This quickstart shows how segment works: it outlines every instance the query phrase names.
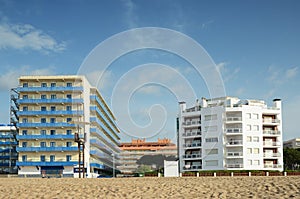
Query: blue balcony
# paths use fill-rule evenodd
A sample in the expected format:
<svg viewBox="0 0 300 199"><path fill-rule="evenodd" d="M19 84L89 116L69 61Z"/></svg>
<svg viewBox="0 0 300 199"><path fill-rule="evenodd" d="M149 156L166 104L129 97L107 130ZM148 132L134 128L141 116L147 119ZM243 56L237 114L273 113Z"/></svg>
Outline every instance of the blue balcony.
<svg viewBox="0 0 300 199"><path fill-rule="evenodd" d="M65 139L74 139L74 135L17 135L17 139L22 140L30 140L45 139L49 139L53 140L58 139L64 140Z"/></svg>
<svg viewBox="0 0 300 199"><path fill-rule="evenodd" d="M0 142L0 146L3 145L17 145L17 142L11 141L13 142L6 141L8 142Z"/></svg>
<svg viewBox="0 0 300 199"><path fill-rule="evenodd" d="M23 127L29 128L42 127L75 127L75 124L65 123L67 122L62 122L60 123L18 123L17 126L22 128Z"/></svg>
<svg viewBox="0 0 300 199"><path fill-rule="evenodd" d="M90 163L90 167L93 167L99 169L105 169L105 166L103 164L95 163Z"/></svg>
<svg viewBox="0 0 300 199"><path fill-rule="evenodd" d="M95 133L106 141L105 144L106 144L115 151L120 152L120 150L117 145L118 144L116 144L102 132L97 128L90 128L90 133L92 133L90 134Z"/></svg>
<svg viewBox="0 0 300 199"><path fill-rule="evenodd" d="M76 147L17 147L16 151L17 150L19 152L35 152L39 151L48 152L53 152L70 151L76 151L79 149Z"/></svg>
<svg viewBox="0 0 300 199"><path fill-rule="evenodd" d="M13 135L11 134L7 134L9 135L0 135L0 139L6 139L13 138Z"/></svg>
<svg viewBox="0 0 300 199"><path fill-rule="evenodd" d="M83 89L83 87L19 87L18 90L20 92L27 92L48 91L52 92L57 91L82 91Z"/></svg>
<svg viewBox="0 0 300 199"><path fill-rule="evenodd" d="M48 104L46 103L53 104L81 104L83 103L83 99L19 99L18 102L20 104Z"/></svg>
<svg viewBox="0 0 300 199"><path fill-rule="evenodd" d="M36 162L27 161L25 162L17 162L16 165L19 166L73 166L78 164L78 161L68 161L70 162L65 161L61 161L47 162L36 161Z"/></svg>
<svg viewBox="0 0 300 199"><path fill-rule="evenodd" d="M108 134L111 139L116 140L114 139L119 139L119 137L104 125L99 119L95 117L91 117L90 120L91 123L94 122L98 124L100 126L101 126L102 129L104 129L104 131Z"/></svg>
<svg viewBox="0 0 300 199"><path fill-rule="evenodd" d="M111 149L102 142L96 139L91 139L90 142L90 144L95 146L104 152L108 154L110 154L114 153Z"/></svg>
<svg viewBox="0 0 300 199"><path fill-rule="evenodd" d="M24 116L41 115L83 115L83 111L18 111L18 115L20 116Z"/></svg>

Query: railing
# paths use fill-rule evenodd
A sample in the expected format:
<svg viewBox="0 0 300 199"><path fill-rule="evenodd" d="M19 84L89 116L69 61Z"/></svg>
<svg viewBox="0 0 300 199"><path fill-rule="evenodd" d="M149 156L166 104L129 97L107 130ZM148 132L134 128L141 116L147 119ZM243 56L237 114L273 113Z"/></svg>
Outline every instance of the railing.
<svg viewBox="0 0 300 199"><path fill-rule="evenodd" d="M24 116L25 114L25 116L29 115L27 116L36 115L83 115L83 111L66 111L60 110L62 111L18 111L18 115L20 116Z"/></svg>
<svg viewBox="0 0 300 199"><path fill-rule="evenodd" d="M18 143L13 141L8 141L6 142L0 142L0 145L15 145Z"/></svg>
<svg viewBox="0 0 300 199"><path fill-rule="evenodd" d="M224 131L227 133L242 133L242 128L228 128Z"/></svg>
<svg viewBox="0 0 300 199"><path fill-rule="evenodd" d="M264 157L281 157L281 153L264 153L264 155L263 153Z"/></svg>
<svg viewBox="0 0 300 199"><path fill-rule="evenodd" d="M42 151L77 151L78 149L78 147L18 147L15 149L19 152L25 152Z"/></svg>
<svg viewBox="0 0 300 199"><path fill-rule="evenodd" d="M201 143L187 143L189 144L185 144L182 146L187 147L200 147L201 145Z"/></svg>
<svg viewBox="0 0 300 199"><path fill-rule="evenodd" d="M25 162L20 161L19 163L19 161L15 164L18 166L70 166L77 165L78 163L78 161L55 161L51 162L47 161L43 162L45 161L23 161Z"/></svg>
<svg viewBox="0 0 300 199"><path fill-rule="evenodd" d="M243 168L243 164L227 164L226 167L229 168Z"/></svg>
<svg viewBox="0 0 300 199"><path fill-rule="evenodd" d="M276 119L269 119L265 118L264 120L263 118L263 123L280 123L280 120Z"/></svg>
<svg viewBox="0 0 300 199"><path fill-rule="evenodd" d="M202 165L186 165L182 168L185 170L197 170L202 169Z"/></svg>
<svg viewBox="0 0 300 199"><path fill-rule="evenodd" d="M282 165L278 164L264 164L264 168L282 168Z"/></svg>
<svg viewBox="0 0 300 199"><path fill-rule="evenodd" d="M191 132L185 133L184 132L183 137L190 137L201 136L201 131L196 131L198 132Z"/></svg>
<svg viewBox="0 0 300 199"><path fill-rule="evenodd" d="M184 160L185 159L188 159L201 158L201 154L187 154L183 155Z"/></svg>
<svg viewBox="0 0 300 199"><path fill-rule="evenodd" d="M185 126L200 125L201 123L201 121L200 120L198 121L182 122L184 123L181 123Z"/></svg>
<svg viewBox="0 0 300 199"><path fill-rule="evenodd" d="M72 124L64 122L59 122L61 123L18 123L18 127L75 127L75 124Z"/></svg>
<svg viewBox="0 0 300 199"><path fill-rule="evenodd" d="M17 139L25 140L38 139L74 139L74 135L17 135Z"/></svg>
<svg viewBox="0 0 300 199"><path fill-rule="evenodd" d="M59 103L72 103L74 104L83 103L83 99L19 99L17 102L21 104L31 104L36 103L34 104L45 103L52 103L50 104Z"/></svg>
<svg viewBox="0 0 300 199"><path fill-rule="evenodd" d="M263 144L263 146L281 146L281 143L279 142L274 142L264 141Z"/></svg>
<svg viewBox="0 0 300 199"><path fill-rule="evenodd" d="M277 130L263 130L263 135L280 135L281 132Z"/></svg>
<svg viewBox="0 0 300 199"><path fill-rule="evenodd" d="M228 152L227 155L227 157L234 157L243 156L243 152Z"/></svg>
<svg viewBox="0 0 300 199"><path fill-rule="evenodd" d="M225 145L231 145L229 146L236 145L242 145L243 143L243 141L241 140L231 140Z"/></svg>
<svg viewBox="0 0 300 199"><path fill-rule="evenodd" d="M231 122L242 121L242 117L226 117L225 120L227 122Z"/></svg>
<svg viewBox="0 0 300 199"><path fill-rule="evenodd" d="M83 87L19 87L18 90L20 92L27 92L44 91L82 91L83 89Z"/></svg>

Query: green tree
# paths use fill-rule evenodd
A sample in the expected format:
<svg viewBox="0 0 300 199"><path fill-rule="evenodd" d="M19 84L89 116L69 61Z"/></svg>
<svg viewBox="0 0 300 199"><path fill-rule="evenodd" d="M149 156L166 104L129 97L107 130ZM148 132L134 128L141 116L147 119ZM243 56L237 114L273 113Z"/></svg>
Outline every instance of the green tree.
<svg viewBox="0 0 300 199"><path fill-rule="evenodd" d="M144 173L142 174L149 172L153 171L152 170L150 165L139 165L137 169L136 168L135 173Z"/></svg>
<svg viewBox="0 0 300 199"><path fill-rule="evenodd" d="M295 170L299 169L300 165L300 150L295 149L291 148L285 148L283 151L283 158L284 162L285 170Z"/></svg>

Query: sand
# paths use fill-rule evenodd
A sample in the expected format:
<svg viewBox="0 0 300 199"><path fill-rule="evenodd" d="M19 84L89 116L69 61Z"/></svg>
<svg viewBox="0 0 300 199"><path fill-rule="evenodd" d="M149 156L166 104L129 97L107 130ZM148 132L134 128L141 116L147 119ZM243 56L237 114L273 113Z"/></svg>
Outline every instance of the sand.
<svg viewBox="0 0 300 199"><path fill-rule="evenodd" d="M197 177L167 178L148 177L144 178L126 178L104 179L75 179L63 178L59 179L51 178L53 179L13 178L0 178L0 197L3 198L64 198L113 198L178 198L300 198L300 176L277 177L254 176L252 177Z"/></svg>

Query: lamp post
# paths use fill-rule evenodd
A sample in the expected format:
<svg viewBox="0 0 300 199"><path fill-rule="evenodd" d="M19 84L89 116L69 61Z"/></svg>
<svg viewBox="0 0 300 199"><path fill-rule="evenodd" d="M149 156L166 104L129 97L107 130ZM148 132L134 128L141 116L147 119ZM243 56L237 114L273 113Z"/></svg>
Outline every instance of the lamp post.
<svg viewBox="0 0 300 199"><path fill-rule="evenodd" d="M112 153L113 165L113 179L115 176L115 155L116 154Z"/></svg>

